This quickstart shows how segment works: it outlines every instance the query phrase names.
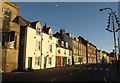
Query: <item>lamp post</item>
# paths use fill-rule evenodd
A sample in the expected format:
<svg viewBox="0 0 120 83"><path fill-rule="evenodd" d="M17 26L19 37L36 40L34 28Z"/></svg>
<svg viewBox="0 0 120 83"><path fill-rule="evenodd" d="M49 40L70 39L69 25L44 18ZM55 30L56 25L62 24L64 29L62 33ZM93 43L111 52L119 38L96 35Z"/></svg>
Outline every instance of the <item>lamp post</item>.
<svg viewBox="0 0 120 83"><path fill-rule="evenodd" d="M114 11L110 8L102 8L104 9L100 9L100 11L106 10L110 10L111 11L110 14L108 21L109 20L108 24L109 24L107 27L109 27L105 29L111 32L113 32L114 38L114 44L115 52L115 56L114 57L117 62L117 75L119 73L118 70L118 58L116 48L117 47L116 44L116 36L115 31L116 33L119 29L120 28L116 29L115 30L114 21L114 16L116 18L116 24L117 22L118 26L120 26L119 22L118 24L119 20L117 20L118 19L115 14L115 12L112 12ZM110 25L110 17L111 18L112 26L112 30L109 29Z"/></svg>

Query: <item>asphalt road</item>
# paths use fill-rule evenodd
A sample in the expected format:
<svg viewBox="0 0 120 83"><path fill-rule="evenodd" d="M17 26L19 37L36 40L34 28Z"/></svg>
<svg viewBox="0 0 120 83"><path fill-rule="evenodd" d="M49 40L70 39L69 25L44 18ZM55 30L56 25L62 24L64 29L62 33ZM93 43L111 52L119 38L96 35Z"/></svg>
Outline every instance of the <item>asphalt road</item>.
<svg viewBox="0 0 120 83"><path fill-rule="evenodd" d="M19 81L24 82L51 82L66 81L74 81L89 82L96 82L96 83L100 82L107 83L108 78L106 77L109 77L111 70L111 66L108 64L84 64L86 65L81 65L67 66L59 68L55 68L40 70L25 72L16 72L6 73L2 73L2 81L3 83L6 82L14 82L12 81L17 82Z"/></svg>

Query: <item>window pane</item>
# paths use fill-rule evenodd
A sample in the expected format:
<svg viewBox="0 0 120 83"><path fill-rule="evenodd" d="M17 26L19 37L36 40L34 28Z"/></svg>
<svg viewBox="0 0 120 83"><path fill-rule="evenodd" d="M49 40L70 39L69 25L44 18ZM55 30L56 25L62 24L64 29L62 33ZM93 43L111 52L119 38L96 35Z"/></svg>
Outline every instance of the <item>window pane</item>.
<svg viewBox="0 0 120 83"><path fill-rule="evenodd" d="M36 50L40 50L40 41L37 40L36 43Z"/></svg>
<svg viewBox="0 0 120 83"><path fill-rule="evenodd" d="M9 11L5 11L5 20L10 20L10 18L11 12Z"/></svg>
<svg viewBox="0 0 120 83"><path fill-rule="evenodd" d="M10 41L14 41L15 39L15 31L12 31L10 34Z"/></svg>
<svg viewBox="0 0 120 83"><path fill-rule="evenodd" d="M50 45L50 52L52 52L52 45Z"/></svg>
<svg viewBox="0 0 120 83"><path fill-rule="evenodd" d="M49 57L48 64L50 64L51 66L52 62L52 57Z"/></svg>
<svg viewBox="0 0 120 83"><path fill-rule="evenodd" d="M40 63L40 57L35 57L35 65L38 65L39 67Z"/></svg>

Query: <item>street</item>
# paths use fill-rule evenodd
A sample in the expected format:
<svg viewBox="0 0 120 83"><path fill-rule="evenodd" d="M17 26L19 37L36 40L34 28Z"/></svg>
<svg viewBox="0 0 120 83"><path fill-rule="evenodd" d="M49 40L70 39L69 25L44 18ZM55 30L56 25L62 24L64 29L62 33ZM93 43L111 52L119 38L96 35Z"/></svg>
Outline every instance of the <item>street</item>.
<svg viewBox="0 0 120 83"><path fill-rule="evenodd" d="M74 81L89 82L97 82L95 83L100 82L107 83L107 78L108 80L107 76L111 75L110 74L111 69L109 68L112 67L108 64L83 64L81 65L67 66L59 68L55 68L40 70L33 71L23 72L19 72L3 73L2 76L3 82L9 82L18 81L27 82L25 81L30 82L38 82L42 81L49 82L64 81Z"/></svg>

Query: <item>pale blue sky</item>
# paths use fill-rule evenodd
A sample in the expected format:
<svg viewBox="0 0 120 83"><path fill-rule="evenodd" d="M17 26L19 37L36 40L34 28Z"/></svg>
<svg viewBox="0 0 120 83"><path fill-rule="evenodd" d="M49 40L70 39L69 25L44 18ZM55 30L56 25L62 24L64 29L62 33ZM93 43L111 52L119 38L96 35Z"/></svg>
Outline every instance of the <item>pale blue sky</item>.
<svg viewBox="0 0 120 83"><path fill-rule="evenodd" d="M107 10L106 10L102 12L99 11L100 8L110 7L111 8L115 11L117 12L118 10L118 3L116 2L45 2L47 3L39 2L19 2L15 2L20 6L20 10L19 15L31 21L41 20L40 21L42 25L43 26L46 21L47 25L52 27L54 33L55 33L61 29L59 28L64 28L67 33L71 33L76 37L80 36L79 35L90 41L92 43L97 46L97 48L105 51L110 52L113 50L113 34L105 30L107 25L108 13L111 11Z"/></svg>

